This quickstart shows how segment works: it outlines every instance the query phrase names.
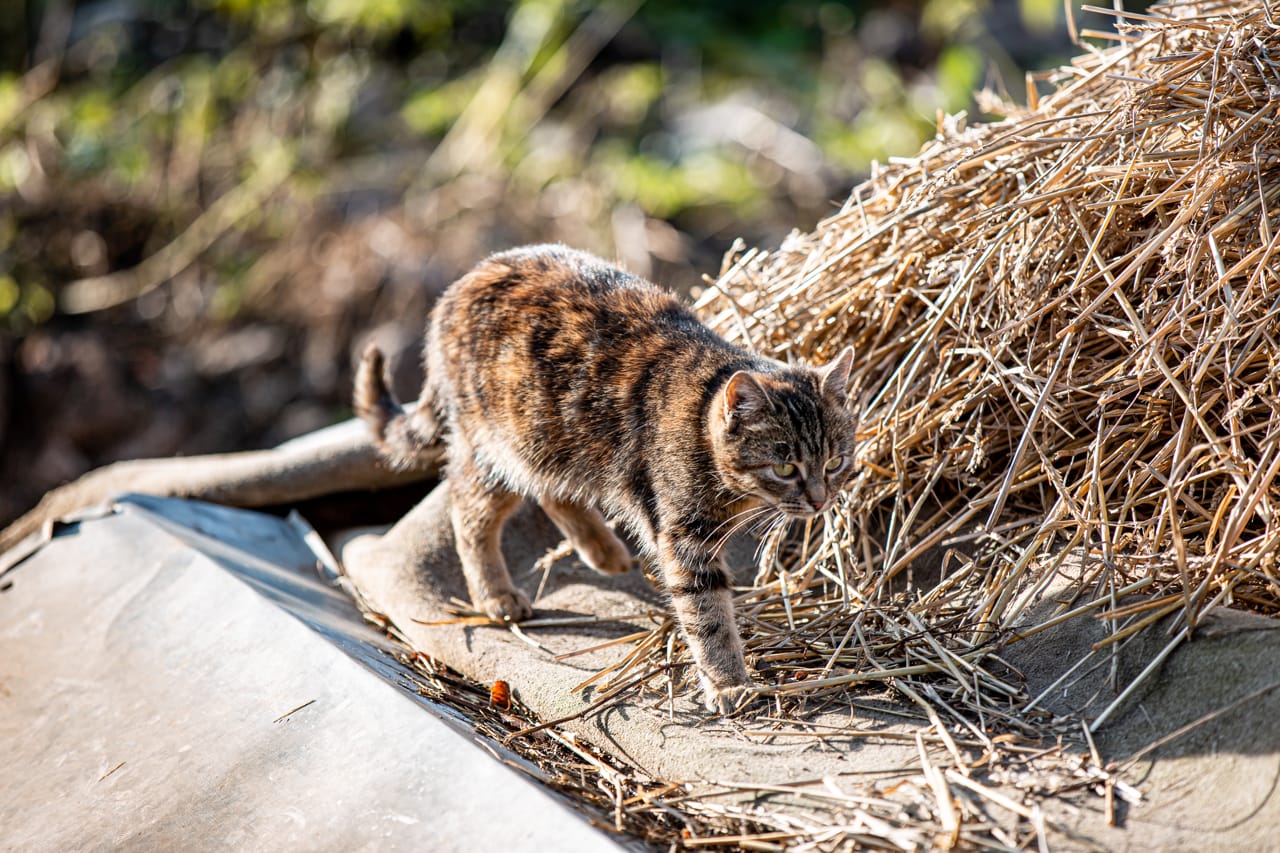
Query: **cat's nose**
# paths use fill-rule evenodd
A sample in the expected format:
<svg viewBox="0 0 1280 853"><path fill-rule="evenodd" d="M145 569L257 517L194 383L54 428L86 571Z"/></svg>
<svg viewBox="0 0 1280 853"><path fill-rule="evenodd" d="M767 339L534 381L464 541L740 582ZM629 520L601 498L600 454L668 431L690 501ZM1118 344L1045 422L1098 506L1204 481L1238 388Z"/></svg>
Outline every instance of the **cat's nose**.
<svg viewBox="0 0 1280 853"><path fill-rule="evenodd" d="M809 502L815 512L821 512L826 507L827 503L826 498L821 499L810 499Z"/></svg>

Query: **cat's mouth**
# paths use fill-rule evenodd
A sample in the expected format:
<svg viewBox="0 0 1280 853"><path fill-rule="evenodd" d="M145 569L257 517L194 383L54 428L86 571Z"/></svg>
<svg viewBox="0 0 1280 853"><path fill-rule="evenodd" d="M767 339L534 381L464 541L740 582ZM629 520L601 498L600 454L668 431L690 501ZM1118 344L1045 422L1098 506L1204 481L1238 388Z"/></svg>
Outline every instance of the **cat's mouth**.
<svg viewBox="0 0 1280 853"><path fill-rule="evenodd" d="M777 504L775 508L790 518L805 520L812 518L822 514L832 505L829 501L816 506L809 504L789 503Z"/></svg>
<svg viewBox="0 0 1280 853"><path fill-rule="evenodd" d="M776 495L771 495L761 490L753 490L751 496L770 509L792 520L804 520L811 519L824 513L834 504L834 498L829 498L816 505L809 501L803 500L779 500Z"/></svg>

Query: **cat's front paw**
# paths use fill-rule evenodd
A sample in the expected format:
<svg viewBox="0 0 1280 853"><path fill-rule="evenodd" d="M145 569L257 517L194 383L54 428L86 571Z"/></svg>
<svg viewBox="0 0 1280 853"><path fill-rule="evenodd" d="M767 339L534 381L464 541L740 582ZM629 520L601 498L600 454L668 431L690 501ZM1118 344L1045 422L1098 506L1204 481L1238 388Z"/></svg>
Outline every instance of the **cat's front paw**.
<svg viewBox="0 0 1280 853"><path fill-rule="evenodd" d="M584 560L588 567L601 574L610 575L616 575L628 573L635 567L637 562L624 547L600 558L588 560Z"/></svg>
<svg viewBox="0 0 1280 853"><path fill-rule="evenodd" d="M479 609L491 618L498 621L507 623L523 621L532 615L532 606L527 596L518 590L513 590L488 597L483 602L479 602Z"/></svg>
<svg viewBox="0 0 1280 853"><path fill-rule="evenodd" d="M724 715L731 714L750 705L757 696L757 686L753 683L739 684L717 687L704 682L703 687L703 696L707 709L713 713Z"/></svg>
<svg viewBox="0 0 1280 853"><path fill-rule="evenodd" d="M633 569L636 562L628 548L606 528L601 530L599 537L589 540L575 543L579 556L588 567L599 573L607 575L625 574Z"/></svg>

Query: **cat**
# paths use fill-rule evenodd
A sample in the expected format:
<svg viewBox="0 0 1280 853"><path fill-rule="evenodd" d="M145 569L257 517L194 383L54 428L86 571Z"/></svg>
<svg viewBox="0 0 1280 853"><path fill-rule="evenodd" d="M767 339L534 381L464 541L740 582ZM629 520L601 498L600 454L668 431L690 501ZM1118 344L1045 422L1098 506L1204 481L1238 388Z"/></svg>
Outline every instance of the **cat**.
<svg viewBox="0 0 1280 853"><path fill-rule="evenodd" d="M581 251L545 244L494 254L446 289L430 315L425 345L426 379L416 409L405 411L388 389L382 353L371 345L356 372L355 406L388 463L410 467L433 441L443 438L456 546L474 606L495 619L518 622L533 613L528 598L513 586L499 546L501 526L523 497L536 499L588 566L605 575L626 572L633 566L630 551L606 524L602 511L624 525L658 566L675 615L695 661L708 710L729 713L750 698L752 685L734 617L728 578L718 550L729 533L750 522L816 516L830 506L852 471L855 422L845 392L854 353L849 347L823 368L786 365L733 346L709 329L667 291Z"/></svg>

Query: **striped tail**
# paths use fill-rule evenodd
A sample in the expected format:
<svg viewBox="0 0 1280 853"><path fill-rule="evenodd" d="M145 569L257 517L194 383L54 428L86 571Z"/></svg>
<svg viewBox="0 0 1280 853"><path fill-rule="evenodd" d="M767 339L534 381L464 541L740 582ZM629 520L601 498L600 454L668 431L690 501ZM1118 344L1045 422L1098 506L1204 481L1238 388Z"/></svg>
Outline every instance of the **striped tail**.
<svg viewBox="0 0 1280 853"><path fill-rule="evenodd" d="M388 384L384 357L377 345L370 345L364 353L356 375L353 405L356 413L368 425L375 444L386 462L396 470L426 469L438 465L440 457L439 448L434 446L439 438L439 429L434 413L434 400L429 399L431 383L427 383L416 407L409 410L397 401Z"/></svg>

